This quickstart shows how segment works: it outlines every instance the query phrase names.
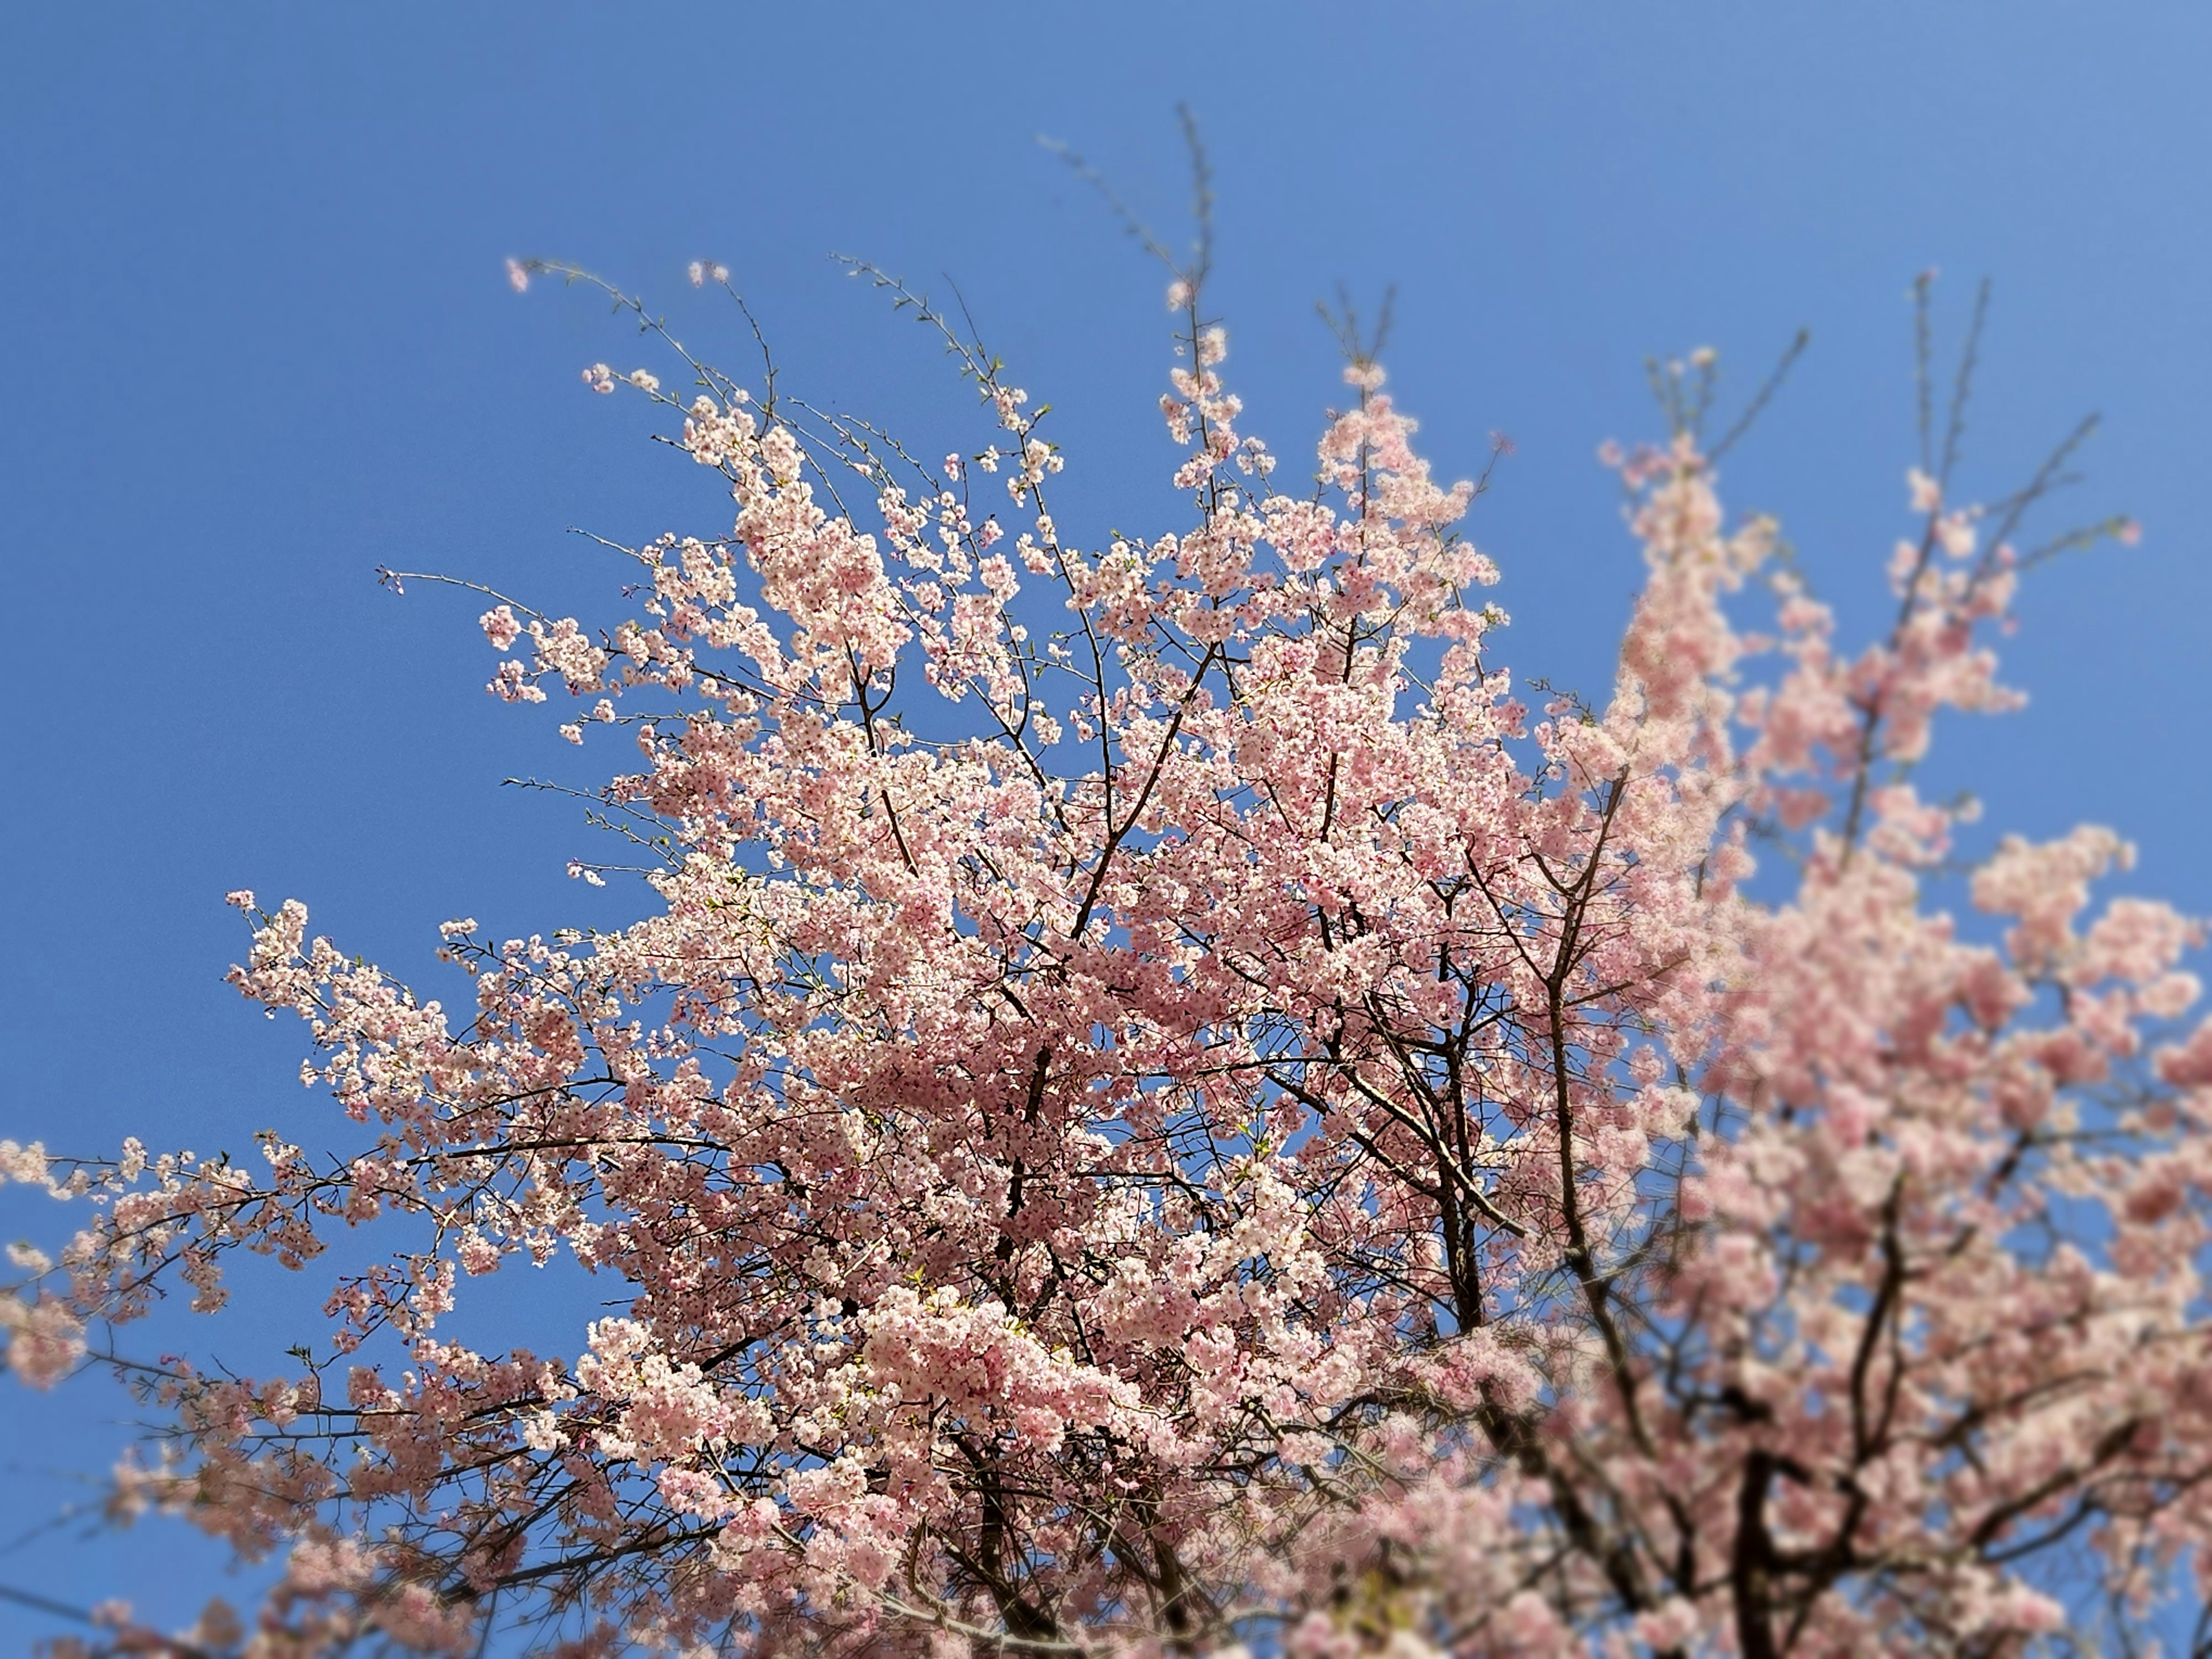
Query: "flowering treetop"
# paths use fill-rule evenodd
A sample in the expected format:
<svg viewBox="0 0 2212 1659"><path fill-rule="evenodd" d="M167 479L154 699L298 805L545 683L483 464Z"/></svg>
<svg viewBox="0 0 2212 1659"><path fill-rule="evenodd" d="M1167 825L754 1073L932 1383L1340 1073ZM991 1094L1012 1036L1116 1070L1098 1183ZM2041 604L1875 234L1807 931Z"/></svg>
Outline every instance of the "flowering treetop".
<svg viewBox="0 0 2212 1659"><path fill-rule="evenodd" d="M655 860L647 915L620 931L501 940L462 919L442 931L466 1001L428 1001L310 932L304 907L233 895L254 927L240 990L309 1022L318 1083L359 1128L327 1155L268 1133L251 1165L180 1153L71 1160L7 1144L4 1172L90 1212L57 1258L20 1248L8 1356L33 1386L101 1361L125 1367L175 1427L117 1473L116 1510L170 1510L279 1571L264 1607L169 1638L118 1620L116 1647L268 1657L374 1646L463 1655L514 1626L542 1653L1678 1655L1990 1654L2150 1616L2211 1521L2212 1392L2203 1288L2212 1028L2181 1030L2197 927L2160 903L2090 896L2128 850L2106 830L1999 847L1970 890L2010 931L1985 945L1925 904L1958 818L1902 781L1940 710L2009 707L1985 642L2027 562L2014 532L2054 474L1985 513L1951 501L1952 444L1916 467L1888 631L1855 653L1777 551L1772 522L1727 523L1702 428L1710 359L1667 372L1676 430L1665 447L1613 455L1649 571L1605 698L1525 697L1496 653L1495 566L1456 530L1477 489L1437 484L1358 337L1310 482L1288 491L1228 387L1200 270L1176 276L1179 355L1161 404L1189 516L1157 540L1079 538L1048 505L1066 458L1000 363L890 278L980 392L990 441L925 465L886 434L711 369L665 336L691 384L593 366L589 385L648 399L735 502L725 529L624 549L642 604L605 629L490 595L495 695L572 708L563 734L627 731L637 757L603 793ZM125 1359L119 1333L174 1284L213 1311L237 1250L307 1266L370 1224L396 1248L336 1279L326 1342L265 1377ZM619 1299L562 1357L465 1346L441 1332L465 1282L565 1256ZM1763 638L1729 619L1747 590L1776 601Z"/></svg>

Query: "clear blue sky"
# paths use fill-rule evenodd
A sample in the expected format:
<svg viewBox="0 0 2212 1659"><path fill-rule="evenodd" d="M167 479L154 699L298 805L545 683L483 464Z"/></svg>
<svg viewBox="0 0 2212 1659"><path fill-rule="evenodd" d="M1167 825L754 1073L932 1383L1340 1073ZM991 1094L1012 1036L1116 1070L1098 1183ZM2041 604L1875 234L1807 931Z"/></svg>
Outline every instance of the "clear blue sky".
<svg viewBox="0 0 2212 1659"><path fill-rule="evenodd" d="M736 360L740 342L681 280L688 259L724 259L769 327L792 384L890 421L924 445L967 404L940 358L823 256L857 252L941 289L947 272L1072 450L1063 526L1147 528L1168 453L1152 408L1167 363L1159 278L1035 135L1071 141L1166 230L1185 228L1178 100L1203 121L1220 188L1218 289L1250 428L1303 455L1337 386L1315 298L1399 289L1394 380L1446 477L1477 470L1494 427L1519 443L1473 528L1504 568L1516 667L1599 686L1638 569L1593 447L1657 434L1641 358L1711 342L1743 391L1802 324L1814 344L1784 398L1726 470L1731 500L1777 511L1823 591L1869 620L1913 452L1908 282L1934 264L1954 331L1981 274L1997 284L1964 482L2001 494L2084 411L2106 411L2079 512L2134 511L2146 540L2042 573L2008 658L2029 711L1945 732L1929 778L1984 799L1991 830L2111 822L2142 844L2136 885L2212 913L2205 842L2212 334L2204 318L2212 252L2212 9L2185 3L1530 4L624 5L275 7L20 5L0 10L0 602L21 685L3 726L0 1134L99 1149L134 1131L153 1144L241 1147L264 1123L313 1141L321 1112L294 1080L301 1034L256 1019L220 980L244 942L224 890L299 896L346 946L413 972L455 914L517 934L618 914L562 874L592 844L572 808L498 786L532 770L592 782L605 760L482 695L490 658L456 595L379 592L376 564L457 570L567 605L611 584L568 525L629 538L714 523L715 495L644 440L636 409L582 391L583 363L644 360L623 328L579 296L507 290L507 255L568 256L661 298L684 331ZM157 1528L94 1543L0 1536L0 1581L84 1600L125 1581L149 1610L178 1611L207 1588L208 1553ZM0 1417L0 1514L26 1528L120 1436L112 1397L10 1392ZM52 1627L0 1607L0 1648ZM15 1207L0 1222L51 1234L59 1217Z"/></svg>

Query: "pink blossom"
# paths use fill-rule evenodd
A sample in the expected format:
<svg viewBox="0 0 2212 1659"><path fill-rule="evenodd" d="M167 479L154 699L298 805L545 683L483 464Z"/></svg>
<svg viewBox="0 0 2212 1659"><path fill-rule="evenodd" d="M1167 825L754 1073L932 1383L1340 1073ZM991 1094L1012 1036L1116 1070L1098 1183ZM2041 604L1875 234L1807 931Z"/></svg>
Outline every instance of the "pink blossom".
<svg viewBox="0 0 2212 1659"><path fill-rule="evenodd" d="M520 635L521 627L508 605L501 604L479 618L479 625L494 649L503 651L508 649Z"/></svg>
<svg viewBox="0 0 2212 1659"><path fill-rule="evenodd" d="M166 1434L115 1474L114 1514L173 1509L245 1559L284 1561L254 1620L209 1612L193 1640L228 1654L477 1650L495 1617L590 1615L574 1652L1234 1654L1258 1639L1310 1657L2016 1651L2072 1630L2039 1562L2102 1580L2115 1619L2137 1617L2212 1524L2212 1395L2202 1376L2212 1201L2212 1023L2187 1029L2202 925L2115 884L2132 855L2112 830L1994 843L1902 780L1951 715L2013 708L1992 653L2022 571L1917 468L1878 634L1856 643L1782 560L1776 521L1734 516L1695 438L1606 449L1644 574L1607 683L1576 696L1511 674L1470 483L1440 481L1377 364L1358 360L1290 492L1226 375L1228 338L1178 276L1163 456L1127 513L1182 491L1175 518L1109 534L1063 491L1060 430L994 362L963 356L982 404L941 466L849 489L858 436L718 387L676 400L649 370L586 369L678 409L686 475L713 469L726 517L622 550L622 592L604 617L483 612L502 702L583 701L554 726L624 726L623 769L590 799L621 850L566 866L589 886L635 872L633 921L501 939L459 918L437 929L438 994L417 991L240 890L251 936L229 980L260 1011L298 1015L331 1117L210 1157L128 1141L105 1158L0 1141L0 1176L70 1204L74 1228L13 1249L0 1321L14 1374L39 1388L104 1362L173 1285L198 1312L268 1295L248 1256L316 1275L323 1328L269 1373L124 1359ZM562 1261L608 1306L551 1357L501 1334L520 1272ZM968 500L963 454L1008 483L1007 530Z"/></svg>

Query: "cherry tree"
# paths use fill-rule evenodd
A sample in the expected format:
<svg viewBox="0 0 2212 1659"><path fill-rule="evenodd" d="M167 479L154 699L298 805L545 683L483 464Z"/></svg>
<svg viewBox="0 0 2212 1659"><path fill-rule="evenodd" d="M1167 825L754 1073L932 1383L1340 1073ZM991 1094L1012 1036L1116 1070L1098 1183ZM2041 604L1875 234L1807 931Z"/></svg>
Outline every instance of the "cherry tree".
<svg viewBox="0 0 2212 1659"><path fill-rule="evenodd" d="M266 1601L167 1636L114 1614L105 1650L271 1658L356 1650L909 1655L1999 1655L2144 1646L2212 1528L2212 1333L2205 1303L2212 1025L2185 1025L2198 926L2160 902L2092 893L2130 854L2110 830L2002 843L1961 881L1949 808L1911 785L1938 711L2010 708L1988 644L2027 566L2126 520L2031 544L2021 532L2065 460L1986 509L1954 501L1957 432L1924 417L1884 634L1848 649L1761 518L1732 523L1720 505L1709 353L1662 369L1667 441L1609 459L1649 571L1601 698L1531 690L1504 665L1493 563L1457 530L1480 486L1437 483L1359 331L1309 473L1243 433L1199 261L1169 289L1176 343L1161 405L1186 516L1153 540L1085 535L1051 511L1066 455L1004 366L905 285L854 267L940 335L981 413L947 455L708 366L623 295L672 367L584 377L654 409L686 458L727 483L734 520L620 550L631 615L596 627L487 592L495 696L558 708L571 742L629 745L602 807L646 858L643 914L626 928L500 939L464 918L441 929L453 1002L428 1000L312 932L304 906L233 894L253 930L239 990L308 1024L307 1081L343 1113L300 1146L270 1132L253 1159L0 1146L6 1178L71 1200L84 1223L53 1255L18 1247L7 1357L25 1384L118 1369L168 1425L117 1467L112 1514L177 1514L269 1571ZM173 1291L213 1313L240 1251L335 1275L325 1338L263 1376L137 1353L129 1328ZM477 1280L560 1260L617 1304L557 1356L453 1340L452 1312Z"/></svg>

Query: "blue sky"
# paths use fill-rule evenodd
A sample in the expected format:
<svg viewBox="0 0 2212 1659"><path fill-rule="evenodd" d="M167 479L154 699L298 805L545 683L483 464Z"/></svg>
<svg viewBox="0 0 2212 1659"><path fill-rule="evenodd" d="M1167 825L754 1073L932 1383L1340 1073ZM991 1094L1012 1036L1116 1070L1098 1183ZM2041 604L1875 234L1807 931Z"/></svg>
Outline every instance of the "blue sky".
<svg viewBox="0 0 2212 1659"><path fill-rule="evenodd" d="M264 1123L313 1142L320 1101L295 1085L300 1033L257 1019L220 981L244 943L226 889L305 898L319 928L403 973L427 965L438 921L472 914L503 934L620 917L562 870L593 844L571 806L500 786L533 771L592 782L605 760L482 695L490 659L459 596L380 592L374 566L453 570L565 609L610 593L614 578L568 526L629 539L714 523L714 493L647 443L637 407L584 392L581 365L647 360L626 329L580 295L507 291L507 255L570 257L659 299L684 333L733 362L750 349L681 276L692 258L724 260L767 325L790 383L945 449L969 437L967 394L926 341L824 257L857 252L943 292L951 279L1070 450L1061 518L1085 535L1170 526L1155 401L1169 361L1158 276L1036 134L1068 140L1167 233L1187 229L1178 100L1202 121L1220 191L1218 285L1249 429L1303 455L1338 386L1316 298L1398 290L1393 381L1446 477L1478 471L1496 428L1518 444L1471 529L1504 568L1511 663L1563 684L1602 686L1638 568L1595 446L1658 434L1642 359L1711 343L1741 394L1802 325L1813 349L1724 478L1734 504L1776 510L1823 593L1870 623L1913 449L1909 281L1940 266L1939 322L1956 334L1980 276L1996 285L1963 483L2000 495L2087 410L2106 413L2077 513L2135 512L2145 540L2040 572L2007 658L2028 711L1942 733L1929 787L1978 793L1991 831L2112 823L2142 848L2131 885L2212 913L2205 841L2211 358L2204 274L2212 263L2212 10L2179 3L1528 4L899 6L13 7L0 12L0 591L21 699L0 730L9 787L0 824L0 1134L99 1149L118 1139L239 1148ZM85 1601L126 1579L149 1611L182 1610L214 1559L160 1528L99 1542L0 1537L0 1581ZM0 1418L0 1510L26 1528L121 1437L114 1398L12 1393ZM0 1223L50 1235L61 1218L17 1204ZM0 1607L0 1646L51 1627Z"/></svg>

